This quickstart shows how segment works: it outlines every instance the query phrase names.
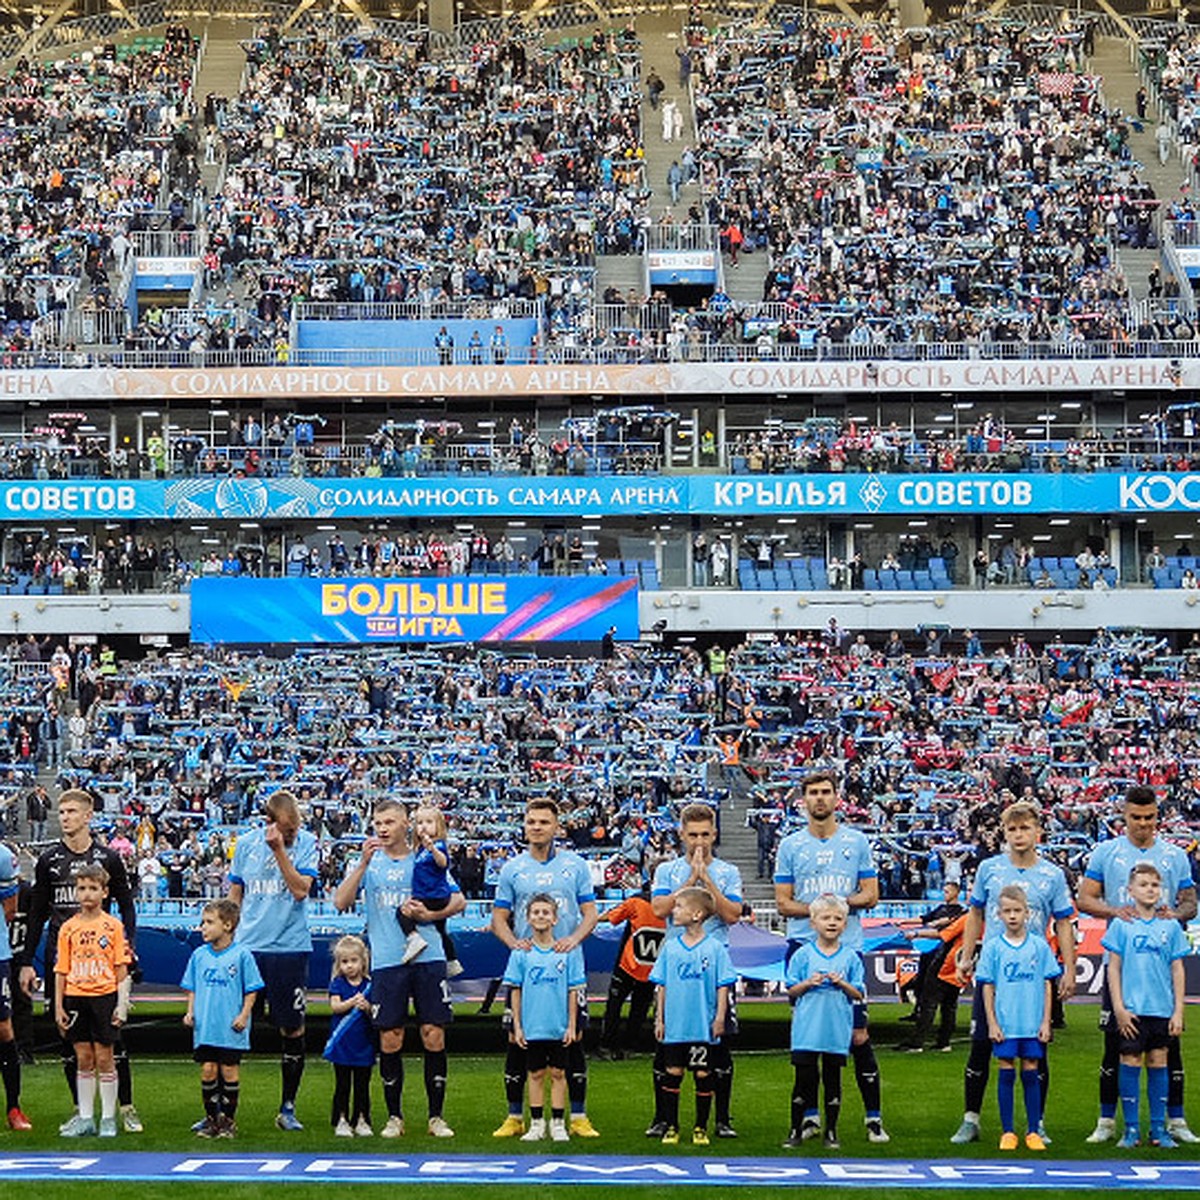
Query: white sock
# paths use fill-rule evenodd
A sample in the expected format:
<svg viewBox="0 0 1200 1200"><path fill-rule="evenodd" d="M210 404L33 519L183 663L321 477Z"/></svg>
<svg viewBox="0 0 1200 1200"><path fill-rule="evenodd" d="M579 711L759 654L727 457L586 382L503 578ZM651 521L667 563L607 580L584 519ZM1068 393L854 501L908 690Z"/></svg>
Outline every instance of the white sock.
<svg viewBox="0 0 1200 1200"><path fill-rule="evenodd" d="M87 1121L93 1119L94 1113L96 1076L94 1072L79 1070L77 1074L77 1095L79 1116Z"/></svg>
<svg viewBox="0 0 1200 1200"><path fill-rule="evenodd" d="M118 1075L114 1072L99 1075L99 1089L102 1119L114 1118L116 1114L118 1093Z"/></svg>

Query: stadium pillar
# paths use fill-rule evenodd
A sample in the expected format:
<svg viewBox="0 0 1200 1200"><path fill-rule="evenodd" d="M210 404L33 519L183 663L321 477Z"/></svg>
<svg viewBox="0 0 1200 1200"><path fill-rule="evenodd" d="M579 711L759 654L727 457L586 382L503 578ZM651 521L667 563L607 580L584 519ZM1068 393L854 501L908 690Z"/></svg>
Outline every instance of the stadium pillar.
<svg viewBox="0 0 1200 1200"><path fill-rule="evenodd" d="M454 0L430 0L428 9L430 30L450 35L456 34L455 6Z"/></svg>

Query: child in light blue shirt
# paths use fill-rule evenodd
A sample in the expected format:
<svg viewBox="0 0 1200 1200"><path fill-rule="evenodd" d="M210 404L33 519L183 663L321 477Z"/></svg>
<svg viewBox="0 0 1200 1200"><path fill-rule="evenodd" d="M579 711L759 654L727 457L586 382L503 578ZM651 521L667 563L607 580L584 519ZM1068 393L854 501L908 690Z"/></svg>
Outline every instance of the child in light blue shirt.
<svg viewBox="0 0 1200 1200"><path fill-rule="evenodd" d="M794 1003L791 1031L791 1050L795 1074L791 1103L791 1129L783 1148L795 1148L805 1141L820 1135L818 1100L820 1082L823 1078L825 1097L825 1148L838 1149L837 1124L841 1100L841 1073L849 1053L853 1034L854 1004L865 996L864 970L859 952L843 943L850 910L845 898L828 892L810 900L808 920L815 938L802 942L788 961L785 977L789 997Z"/></svg>
<svg viewBox="0 0 1200 1200"><path fill-rule="evenodd" d="M1003 933L985 940L974 975L981 988L989 1033L998 1067L998 1099L1003 1132L999 1144L1000 1150L1016 1150L1019 1141L1014 1128L1016 1061L1021 1061L1021 1078L1027 1118L1026 1147L1041 1152L1047 1145L1038 1131L1041 1124L1041 1085L1037 1067L1051 1034L1052 980L1062 973L1047 940L1029 931L1030 907L1024 888L1014 883L999 890L998 907Z"/></svg>
<svg viewBox="0 0 1200 1200"><path fill-rule="evenodd" d="M696 1116L692 1138L693 1145L709 1145L707 1128L713 1099L713 1073L717 1044L725 1032L730 990L737 980L726 945L705 927L717 909L712 893L705 887L686 887L676 892L671 919L681 935L665 940L649 977L656 986L656 1010L655 1033L663 1049L664 1073L659 1079L656 1109L666 1127L661 1143L677 1145L680 1091L685 1070L690 1070L695 1082Z"/></svg>
<svg viewBox="0 0 1200 1200"><path fill-rule="evenodd" d="M1135 865L1129 874L1128 893L1136 913L1132 920L1113 919L1101 943L1108 952L1107 974L1114 1021L1121 1039L1118 1077L1125 1127L1119 1146L1132 1149L1140 1144L1139 1092L1143 1057L1145 1062L1150 1116L1150 1145L1173 1149L1177 1143L1167 1130L1168 1050L1172 1038L1183 1033L1184 975L1183 959L1190 951L1178 920L1157 916L1164 892L1161 870L1149 861Z"/></svg>
<svg viewBox="0 0 1200 1200"><path fill-rule="evenodd" d="M240 918L240 906L230 899L207 902L202 911L200 926L204 943L191 954L180 983L187 995L187 1007L183 1020L193 1031L194 1059L201 1064L201 1088L206 1117L196 1133L204 1137L232 1137L236 1132L235 1116L240 1093L240 1063L242 1054L249 1050L251 1013L257 993L265 987L251 951L233 938Z"/></svg>

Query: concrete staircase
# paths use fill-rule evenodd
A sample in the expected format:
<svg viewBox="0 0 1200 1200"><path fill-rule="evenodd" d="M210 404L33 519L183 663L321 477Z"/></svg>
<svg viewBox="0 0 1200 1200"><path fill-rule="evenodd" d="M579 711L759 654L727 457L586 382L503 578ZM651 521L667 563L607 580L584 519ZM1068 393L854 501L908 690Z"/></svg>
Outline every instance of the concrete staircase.
<svg viewBox="0 0 1200 1200"><path fill-rule="evenodd" d="M211 18L205 29L206 49L197 80L195 97L198 111L201 170L201 179L207 194L212 195L220 179L224 163L224 146L220 137L216 139L215 163L204 163L204 113L207 96L222 97L232 100L238 92L246 61L240 42L253 37L254 27L249 21L237 21L221 18Z"/></svg>
<svg viewBox="0 0 1200 1200"><path fill-rule="evenodd" d="M1096 53L1089 61L1087 69L1103 77L1103 89L1106 105L1130 115L1136 114L1136 94L1141 81L1136 68L1129 58L1128 43L1121 39L1102 37L1097 40ZM1160 164L1155 134L1159 115L1152 105L1139 129L1134 128L1130 138L1131 155L1139 165L1138 177L1151 183L1160 201L1168 202L1178 196L1181 185L1185 180L1182 164L1174 152L1165 165ZM1133 249L1122 245L1117 256L1129 282L1132 296L1136 301L1146 298L1148 273L1156 266L1163 266L1158 249Z"/></svg>
<svg viewBox="0 0 1200 1200"><path fill-rule="evenodd" d="M686 146L695 145L695 116L688 90L680 85L676 52L681 40L682 10L669 9L639 14L636 22L642 46L642 91L641 114L643 134L645 182L652 194L649 210L651 221L657 224L667 212L675 225L689 224L688 209L694 205L702 208L699 183L692 181L681 188L679 201L672 203L667 178L672 162L678 160ZM741 257L736 270L725 263L725 289L734 300L750 303L760 302L768 264L766 253ZM608 286L616 286L626 295L630 288L645 292L644 266L637 256L598 256L597 267L597 292L601 295ZM673 100L683 115L682 140L664 141L662 134L662 106ZM653 70L666 84L657 109L650 105L645 84Z"/></svg>
<svg viewBox="0 0 1200 1200"><path fill-rule="evenodd" d="M720 766L712 765L709 769L709 787L714 789L729 788L730 794L720 812L720 857L736 865L741 873L743 884L743 899L751 903L758 903L772 900L774 895L773 885L769 877L763 880L756 879L757 861L757 830L746 825L746 810L753 805L751 780L741 771L735 772L730 780L723 779Z"/></svg>

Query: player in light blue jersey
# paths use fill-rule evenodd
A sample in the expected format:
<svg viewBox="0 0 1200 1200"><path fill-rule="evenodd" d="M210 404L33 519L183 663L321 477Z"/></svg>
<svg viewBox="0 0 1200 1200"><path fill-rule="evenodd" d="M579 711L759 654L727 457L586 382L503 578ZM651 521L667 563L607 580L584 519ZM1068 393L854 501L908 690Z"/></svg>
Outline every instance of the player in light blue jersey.
<svg viewBox="0 0 1200 1200"><path fill-rule="evenodd" d="M681 1080L686 1069L693 1071L696 1111L692 1140L693 1145L709 1145L707 1127L714 1094L710 1085L716 1052L725 1033L731 992L737 979L725 944L706 930L717 903L711 888L691 885L678 891L672 901L672 924L681 933L666 940L650 973L650 981L657 986L655 1032L661 1046L665 1079L656 1091L656 1120L663 1119L662 1144L677 1145Z"/></svg>
<svg viewBox="0 0 1200 1200"><path fill-rule="evenodd" d="M975 951L982 937L985 942L1002 935L1004 927L999 915L1002 889L1011 885L1023 890L1030 912L1028 927L1031 935L1045 939L1052 923L1062 961L1062 972L1058 980L1058 995L1065 1001L1074 993L1076 949L1072 919L1074 907L1066 877L1059 867L1041 858L1038 849L1042 831L1040 811L1029 801L1016 801L1005 808L1000 818L1007 849L983 861L976 874L960 954L959 974L967 982L973 974ZM964 1077L964 1117L950 1141L957 1145L979 1140L980 1132L979 1117L989 1078L992 1053L982 989L977 987L972 1011L970 1051ZM1048 1090L1048 1060L1045 1054L1037 1061L1043 1110ZM1046 1141L1044 1127L1038 1133Z"/></svg>
<svg viewBox="0 0 1200 1200"><path fill-rule="evenodd" d="M1159 802L1151 787L1137 785L1127 788L1123 800L1124 835L1100 843L1093 852L1078 886L1077 903L1081 912L1108 920L1110 930L1116 922L1132 920L1134 912L1128 889L1129 872L1140 862L1153 863L1160 872L1165 903L1159 915L1187 923L1197 915L1197 894L1186 853L1159 835ZM1115 1118L1119 1094L1120 1031L1115 1026L1106 977L1101 996L1100 1027L1105 1041L1100 1076L1100 1118L1087 1140L1094 1145L1116 1137ZM1174 1141L1192 1144L1200 1140L1187 1124L1184 1111L1185 1077L1179 1037L1170 1038L1167 1046L1168 1093L1168 1132Z"/></svg>
<svg viewBox="0 0 1200 1200"><path fill-rule="evenodd" d="M1168 1046L1182 1033L1185 979L1182 959L1191 952L1178 920L1158 915L1163 893L1161 871L1150 861L1133 866L1126 889L1134 909L1133 919L1112 921L1102 942L1109 956L1106 969L1115 1025L1120 1036L1119 1085L1126 1129L1119 1145L1126 1149L1140 1145L1139 1095L1141 1065L1145 1058L1150 1114L1150 1145L1174 1149L1178 1144L1167 1128L1168 1100Z"/></svg>
<svg viewBox="0 0 1200 1200"><path fill-rule="evenodd" d="M527 849L506 862L499 875L491 918L491 931L509 950L528 949L532 943L527 909L533 896L546 893L555 901L558 915L554 929L556 951L565 952L580 946L593 930L599 918L588 864L578 854L554 847L559 831L559 809L551 798L536 798L528 803L523 821ZM580 1037L568 1047L567 1080L571 1107L570 1134L579 1137L599 1137L586 1112L587 1064L582 1042L588 1017L584 1007L577 1016ZM505 1069L505 1086L508 1115L492 1135L500 1139L524 1134L524 1096L527 1071L525 1050L515 1041L510 1028Z"/></svg>
<svg viewBox="0 0 1200 1200"><path fill-rule="evenodd" d="M680 855L659 865L652 881L651 906L657 916L672 917L677 897L689 888L700 887L712 895L714 910L705 920L705 933L728 946L728 928L741 918L743 898L740 873L734 865L716 857L714 851L717 835L716 813L707 804L696 803L685 806L680 814ZM735 1138L737 1134L732 1123L731 1108L733 1073L732 1045L738 1031L736 1007L731 993L728 1013L724 1022L725 1032L711 1054L716 1136L720 1138ZM660 1046L652 1068L656 1097L660 1097L665 1080L665 1060ZM646 1136L662 1136L667 1119L657 1107L655 1116ZM668 925L667 940L681 936L681 926Z"/></svg>
<svg viewBox="0 0 1200 1200"><path fill-rule="evenodd" d="M791 1129L783 1148L795 1148L821 1132L817 1106L819 1083L823 1078L825 1093L825 1148L839 1149L837 1125L841 1101L841 1072L852 1044L855 1006L865 997L865 974L861 953L842 942L850 910L844 897L828 893L812 898L808 906L813 934L788 959L785 976L788 995L794 1004L790 1037L794 1077L791 1105Z"/></svg>
<svg viewBox="0 0 1200 1200"><path fill-rule="evenodd" d="M16 855L8 846L0 843L0 904L5 909L0 914L0 1072L5 1092L7 1118L10 1129L25 1132L33 1127L20 1107L21 1069L12 1020L12 951L8 933L6 914L10 915L19 887L19 870Z"/></svg>
<svg viewBox="0 0 1200 1200"><path fill-rule="evenodd" d="M409 840L408 813L400 803L391 799L378 802L373 813L374 834L363 841L361 857L353 864L334 894L334 907L343 912L352 909L361 891L373 966L371 999L380 1042L380 1070L388 1118L380 1136L396 1139L405 1133L402 1104L404 1079L402 1050L410 1003L414 1006L424 1052L424 1079L428 1105L428 1131L434 1137L447 1138L455 1136L443 1116L447 1071L445 1028L453 1019L445 957L435 926L439 919L453 917L467 905L452 875L448 877L451 893L446 905L435 912L411 897L414 856ZM397 909L414 921L428 945L415 961L404 962L407 939L397 917Z"/></svg>
<svg viewBox="0 0 1200 1200"><path fill-rule="evenodd" d="M202 910L200 928L204 943L191 954L180 983L187 995L187 1009L182 1021L193 1030L194 1060L201 1064L201 1090L206 1119L195 1130L200 1137L235 1137L240 1083L240 1060L250 1047L250 1026L255 997L265 987L251 951L233 938L240 918L237 904L228 899L209 901Z"/></svg>
<svg viewBox="0 0 1200 1200"><path fill-rule="evenodd" d="M860 917L879 902L879 881L868 841L861 832L842 826L836 817L839 804L838 779L832 772L820 771L807 775L799 788L807 819L806 827L786 836L779 845L774 883L777 912L788 920L788 957L813 936L810 920L810 902L821 894L841 896L847 902L849 917L843 944L860 951L863 944ZM854 1006L855 1027L850 1052L854 1062L856 1082L863 1100L869 1142L882 1144L891 1140L882 1123L879 1066L870 1037L865 999Z"/></svg>
<svg viewBox="0 0 1200 1200"><path fill-rule="evenodd" d="M296 1131L304 1128L295 1113L295 1103L305 1065L305 1022L308 964L312 943L307 921L306 903L318 873L318 849L315 835L302 828L298 803L290 791L278 790L266 800L267 826L247 832L238 837L230 878L229 898L239 905L242 914L237 941L253 953L265 985L263 990L269 1019L281 1035L281 1106L275 1122L281 1130Z"/></svg>
<svg viewBox="0 0 1200 1200"><path fill-rule="evenodd" d="M975 973L982 995L993 1056L998 1062L998 1098L1002 1129L999 1149L1013 1151L1019 1144L1014 1125L1014 1103L1017 1059L1021 1064L1021 1076L1027 1121L1026 1148L1043 1152L1047 1146L1041 1134L1042 1094L1038 1066L1051 1035L1052 982L1062 971L1046 940L1030 929L1031 910L1025 888L1015 882L1001 888L997 901L999 931L985 941Z"/></svg>

